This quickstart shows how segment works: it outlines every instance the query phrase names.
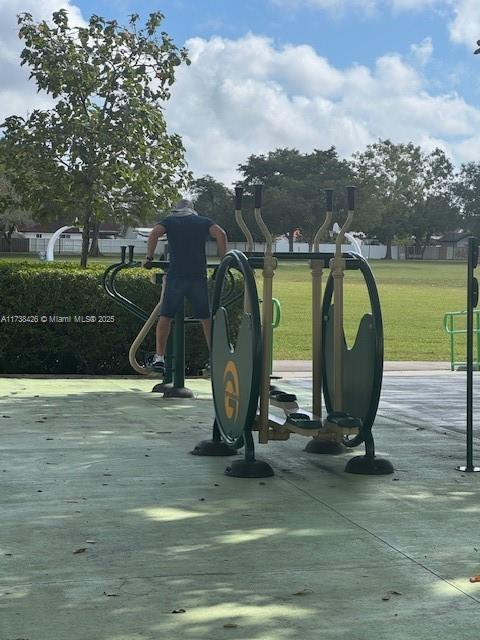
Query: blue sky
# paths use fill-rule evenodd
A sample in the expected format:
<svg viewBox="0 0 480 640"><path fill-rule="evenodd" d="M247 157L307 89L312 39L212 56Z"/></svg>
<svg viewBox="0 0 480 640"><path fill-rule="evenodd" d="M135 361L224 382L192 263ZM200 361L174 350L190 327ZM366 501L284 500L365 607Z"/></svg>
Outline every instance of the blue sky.
<svg viewBox="0 0 480 640"><path fill-rule="evenodd" d="M131 2L124 0L78 0L75 4L80 7L85 16L96 13L125 21L134 10L143 16L154 10L161 10L166 17L165 28L180 44L194 36L208 38L218 35L234 40L250 32L272 38L277 46L288 44L309 44L335 65L343 68L355 63L371 66L378 57L386 53L398 53L409 57L411 46L430 38L434 46L435 54L429 62L432 85L438 91L456 90L473 100L480 100L480 58L474 59L473 53L477 36L470 43L470 50L465 42L452 42L449 32L449 22L459 2L412 2L418 9L397 9L389 2L380 2L378 7L365 12L363 3L344 1L342 9L325 9L310 2L277 2L270 0L168 0L161 2L138 0ZM334 8L335 0L324 3Z"/></svg>
<svg viewBox="0 0 480 640"><path fill-rule="evenodd" d="M472 54L480 34L480 0L162 0L0 0L0 61L9 65L0 73L2 113L48 103L43 96L35 96L31 87L22 89L25 75L15 62L14 17L16 12L29 9L37 18L46 18L54 10L65 6L78 21L95 13L125 22L132 11L144 15L159 9L166 17L163 27L178 44L189 47L193 64L180 70L166 113L169 128L182 135L190 164L197 176L208 173L228 183L235 179L235 167L253 153L265 153L277 147L295 147L303 151L335 145L341 156L347 157L379 138L389 137L396 142L414 141L428 151L440 145L457 165L477 158L480 145L480 57Z"/></svg>

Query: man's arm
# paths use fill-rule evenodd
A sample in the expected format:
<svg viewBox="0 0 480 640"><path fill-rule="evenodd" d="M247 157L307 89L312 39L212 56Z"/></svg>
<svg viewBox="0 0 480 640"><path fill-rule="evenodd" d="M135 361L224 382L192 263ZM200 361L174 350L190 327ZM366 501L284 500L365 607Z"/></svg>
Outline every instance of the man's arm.
<svg viewBox="0 0 480 640"><path fill-rule="evenodd" d="M226 232L217 224L213 224L209 229L209 235L216 240L217 246L217 252L220 259L223 259L227 249L227 243L228 241Z"/></svg>
<svg viewBox="0 0 480 640"><path fill-rule="evenodd" d="M146 262L150 262L153 260L155 251L157 246L158 240L161 236L165 235L166 231L165 227L160 224L156 224L150 233L147 244L147 252L146 257L142 263L145 267Z"/></svg>

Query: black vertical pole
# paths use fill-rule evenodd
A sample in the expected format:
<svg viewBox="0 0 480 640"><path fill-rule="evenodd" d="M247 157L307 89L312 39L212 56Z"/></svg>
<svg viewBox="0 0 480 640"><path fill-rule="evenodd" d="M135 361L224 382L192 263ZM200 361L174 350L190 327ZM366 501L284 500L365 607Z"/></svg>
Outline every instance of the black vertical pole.
<svg viewBox="0 0 480 640"><path fill-rule="evenodd" d="M466 424L467 450L466 471L473 472L473 315L472 292L472 286L474 275L474 269L472 263L472 253L475 249L474 244L477 240L472 237L469 240L468 277L467 298L467 401Z"/></svg>
<svg viewBox="0 0 480 640"><path fill-rule="evenodd" d="M478 303L478 282L475 276L475 269L478 263L478 240L474 237L469 237L468 254L467 291L467 378L466 401L466 465L458 467L459 471L470 472L480 471L480 468L474 466L473 457L473 331L473 312Z"/></svg>
<svg viewBox="0 0 480 640"><path fill-rule="evenodd" d="M175 319L174 343L173 347L174 351L174 387L178 389L184 388L185 384L185 328L184 315L185 313L184 304L183 302L176 314Z"/></svg>

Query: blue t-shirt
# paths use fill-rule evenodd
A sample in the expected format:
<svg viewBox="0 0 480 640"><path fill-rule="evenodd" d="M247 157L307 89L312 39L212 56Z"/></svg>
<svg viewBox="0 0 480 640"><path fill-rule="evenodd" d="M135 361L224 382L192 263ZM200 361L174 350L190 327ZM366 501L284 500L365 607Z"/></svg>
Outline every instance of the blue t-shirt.
<svg viewBox="0 0 480 640"><path fill-rule="evenodd" d="M210 227L215 224L211 219L200 215L191 214L184 216L170 215L158 223L165 227L168 241L170 266L168 273L173 276L190 278L206 276L206 259L205 244L208 237Z"/></svg>

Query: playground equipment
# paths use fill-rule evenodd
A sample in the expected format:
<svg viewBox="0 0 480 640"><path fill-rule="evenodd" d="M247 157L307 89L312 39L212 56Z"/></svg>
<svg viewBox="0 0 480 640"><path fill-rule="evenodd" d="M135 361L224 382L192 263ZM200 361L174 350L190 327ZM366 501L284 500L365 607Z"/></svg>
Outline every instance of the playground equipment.
<svg viewBox="0 0 480 640"><path fill-rule="evenodd" d="M126 255L127 247L121 246L121 261L107 267L103 277L103 286L108 295L113 298L115 302L139 319L144 323L139 333L131 345L129 352L129 362L133 369L139 374L160 378L161 374L156 373L145 367L138 357L139 350L147 335L157 322L163 295L163 286L160 300L153 310L149 313L128 299L119 292L116 285L116 277L122 270L142 267L142 263L134 260L134 245L128 245L128 260ZM163 393L165 397L179 397L188 398L193 396L193 392L185 386L185 325L197 321L192 318L185 318L185 310L183 305L178 311L174 319L170 336L167 345L165 360L166 366L162 381L153 387L152 391ZM227 308L240 298L241 294L235 292L234 276L230 274L222 302ZM169 264L168 260L152 261L151 268L163 271L152 271L152 283L161 284L164 276L168 270ZM208 267L213 268L213 264Z"/></svg>
<svg viewBox="0 0 480 640"><path fill-rule="evenodd" d="M478 281L475 275L475 270L478 266L479 252L479 244L478 239L474 237L469 237L468 254L467 287L467 328L466 332L467 338L467 380L466 403L466 466L457 466L457 470L464 472L480 472L480 467L474 466L473 457L473 359L474 309L477 307L479 298L479 286Z"/></svg>
<svg viewBox="0 0 480 640"><path fill-rule="evenodd" d="M444 314L443 324L445 332L449 335L450 341L450 349L451 371L460 370L466 370L467 363L463 360L457 359L457 338L460 336L466 336L468 332L464 322L467 320L467 311L457 311ZM474 369L478 370L480 363L480 310L473 310L473 332L476 342L475 357L473 363ZM463 322L459 328L457 321Z"/></svg>
<svg viewBox="0 0 480 640"><path fill-rule="evenodd" d="M343 237L349 241L352 246L352 252L357 254L362 255L361 245L357 238L350 233L346 232ZM333 231L336 235L340 232L341 228L337 222L333 226Z"/></svg>
<svg viewBox="0 0 480 640"><path fill-rule="evenodd" d="M49 241L47 246L45 259L48 261L54 261L54 247L57 240L62 234L71 229L75 227L69 226L63 226L54 232Z"/></svg>
<svg viewBox="0 0 480 640"><path fill-rule="evenodd" d="M245 446L245 458L232 463L226 470L227 475L242 477L264 477L274 474L269 463L256 459L252 431L258 431L258 442L263 445L271 440L287 440L293 432L311 438L305 450L313 453L337 453L349 447L365 444L365 455L351 458L345 467L347 472L367 474L384 474L394 472L390 462L376 458L372 430L380 395L383 367L383 335L381 311L374 279L367 262L361 255L350 253L342 254L342 242L353 220L355 187L347 187L348 216L337 236L335 254L319 253L319 244L330 225L333 212L333 190L326 189L327 211L326 219L315 235L313 253L273 253L271 235L261 216L262 185L256 185L254 216L265 240L265 254L254 253L252 236L242 216L242 188L236 188L235 217L247 240L248 254L235 250L227 252L218 269L212 304L212 388L216 415L212 440L200 442L192 453L199 455L225 455L218 452L227 445L228 455ZM300 409L293 394L285 394L270 386L270 371L269 362L272 340L272 284L278 262L284 260L309 261L312 278L312 337L313 413ZM343 278L347 270L359 270L364 277L372 310L362 318L354 345L350 350L347 346L343 328ZM228 311L221 303L222 290L228 274L232 269L241 272L244 284L244 312L236 342L232 345ZM254 269L262 269L263 281L261 320ZM327 267L330 271L322 304L322 274ZM322 420L322 388L328 415ZM283 410L283 417L270 410L274 407Z"/></svg>

